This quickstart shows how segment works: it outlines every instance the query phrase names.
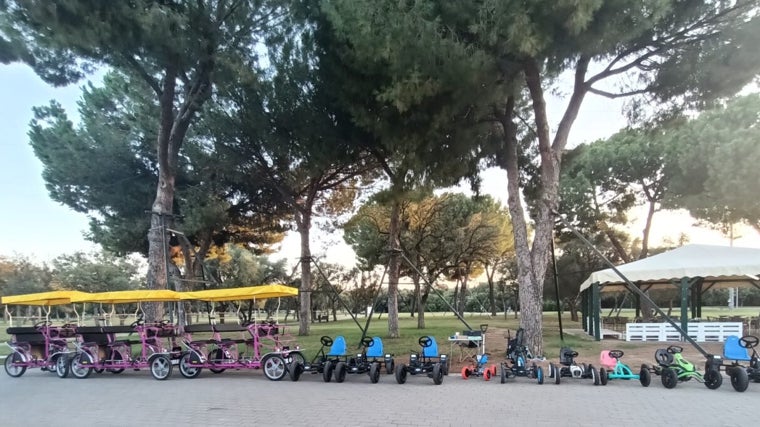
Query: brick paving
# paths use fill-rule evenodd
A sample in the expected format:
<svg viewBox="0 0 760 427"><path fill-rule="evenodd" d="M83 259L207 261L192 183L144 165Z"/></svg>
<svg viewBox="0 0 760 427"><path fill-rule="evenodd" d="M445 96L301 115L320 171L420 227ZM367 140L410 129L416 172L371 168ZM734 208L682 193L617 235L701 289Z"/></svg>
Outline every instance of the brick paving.
<svg viewBox="0 0 760 427"><path fill-rule="evenodd" d="M705 426L734 426L752 424L760 394L760 384L751 383L746 393L735 393L726 377L722 388L712 391L697 382L679 383L675 390L664 389L656 376L648 389L633 381L612 381L606 386L593 386L589 380L564 379L561 385L548 384L540 385L526 378L509 379L505 385L497 381L486 382L479 378L464 380L453 373L438 387L425 376L409 376L406 384L398 385L392 375L383 375L378 384L370 384L367 375L348 375L345 383L323 383L321 376L305 374L299 382L267 380L260 371L233 371L217 375L204 371L197 379L184 379L176 369L167 381L156 381L148 371L127 371L120 375L95 374L84 380L72 378L60 379L51 374L32 369L19 378L11 378L0 371L0 425L7 427L39 425L116 426L173 426L177 425L338 426L501 426L513 424L536 426L665 426L682 425Z"/></svg>

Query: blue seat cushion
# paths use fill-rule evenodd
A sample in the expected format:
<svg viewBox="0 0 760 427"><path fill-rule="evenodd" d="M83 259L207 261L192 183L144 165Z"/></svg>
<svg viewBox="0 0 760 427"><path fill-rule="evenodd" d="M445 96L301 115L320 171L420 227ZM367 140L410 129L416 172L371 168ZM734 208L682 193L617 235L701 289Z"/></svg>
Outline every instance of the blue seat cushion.
<svg viewBox="0 0 760 427"><path fill-rule="evenodd" d="M346 342L344 336L337 336L334 341L327 355L328 356L346 356Z"/></svg>
<svg viewBox="0 0 760 427"><path fill-rule="evenodd" d="M726 359L740 361L750 361L751 359L748 350L740 345L740 338L736 336L729 336L726 340L724 344L724 358Z"/></svg>
<svg viewBox="0 0 760 427"><path fill-rule="evenodd" d="M427 337L431 340L431 345L427 347L423 347L422 352L423 357L438 357L438 348L437 343L434 337L430 336Z"/></svg>
<svg viewBox="0 0 760 427"><path fill-rule="evenodd" d="M372 338L373 344L367 349L366 356L375 358L384 356L383 345L381 338L376 336Z"/></svg>

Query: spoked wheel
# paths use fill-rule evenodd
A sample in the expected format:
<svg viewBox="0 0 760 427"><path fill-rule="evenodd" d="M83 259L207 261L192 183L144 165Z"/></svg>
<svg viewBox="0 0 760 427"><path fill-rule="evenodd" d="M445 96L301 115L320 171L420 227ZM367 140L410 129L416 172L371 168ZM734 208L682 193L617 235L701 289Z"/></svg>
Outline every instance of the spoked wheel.
<svg viewBox="0 0 760 427"><path fill-rule="evenodd" d="M642 367L639 374L639 379L642 386L647 387L650 385L651 381L651 374L649 369L647 365L642 365Z"/></svg>
<svg viewBox="0 0 760 427"><path fill-rule="evenodd" d="M591 378L592 380L594 385L596 386L600 385L600 379L599 374L596 368L592 366L589 367Z"/></svg>
<svg viewBox="0 0 760 427"><path fill-rule="evenodd" d="M6 372L9 376L14 378L22 376L26 370L26 366L19 366L20 363L23 363L23 356L17 352L13 352L11 355L7 356L4 362L4 367Z"/></svg>
<svg viewBox="0 0 760 427"><path fill-rule="evenodd" d="M203 369L196 367L192 366L191 362L192 354L188 352L183 354L180 358L179 363L179 369L182 376L190 379L198 377Z"/></svg>
<svg viewBox="0 0 760 427"><path fill-rule="evenodd" d="M337 363L335 371L335 379L337 383L341 383L344 382L346 375L347 371L347 367L345 362L342 361Z"/></svg>
<svg viewBox="0 0 760 427"><path fill-rule="evenodd" d="M379 363L375 362L370 365L369 374L370 380L373 384L378 382L380 377L380 367Z"/></svg>
<svg viewBox="0 0 760 427"><path fill-rule="evenodd" d="M55 355L54 360L55 372L59 378L66 378L69 373L69 364L68 357L64 354L60 354L56 356Z"/></svg>
<svg viewBox="0 0 760 427"><path fill-rule="evenodd" d="M608 381L608 375L607 370L603 367L602 366L599 370L599 376L600 384L604 386L607 385Z"/></svg>
<svg viewBox="0 0 760 427"><path fill-rule="evenodd" d="M213 350L209 353L208 360L213 362L214 361L219 362L223 361L224 357L224 353L222 349L217 348ZM225 371L225 368L209 368L210 371L215 374L219 374Z"/></svg>
<svg viewBox="0 0 760 427"><path fill-rule="evenodd" d="M294 382L299 380L300 377L304 370L304 365L295 360L290 363L288 367L288 371L290 379Z"/></svg>
<svg viewBox="0 0 760 427"><path fill-rule="evenodd" d="M159 355L153 357L150 362L150 369L151 373L155 379L160 380L166 380L171 374L173 367L171 361L167 356L163 355Z"/></svg>
<svg viewBox="0 0 760 427"><path fill-rule="evenodd" d="M398 384L403 384L406 382L407 376L407 369L405 364L401 363L395 367L395 377Z"/></svg>
<svg viewBox="0 0 760 427"><path fill-rule="evenodd" d="M662 383L665 388L670 389L675 388L677 384L677 375L675 371L669 368L664 368L661 373L661 379Z"/></svg>
<svg viewBox="0 0 760 427"><path fill-rule="evenodd" d="M440 363L436 363L433 367L432 373L433 379L435 385L439 385L442 384L443 380L443 368Z"/></svg>
<svg viewBox="0 0 760 427"><path fill-rule="evenodd" d="M733 368L730 374L731 384L737 392L744 392L748 387L749 381L747 373L745 369L741 367Z"/></svg>
<svg viewBox="0 0 760 427"><path fill-rule="evenodd" d="M93 368L88 367L92 365L92 360L87 353L79 353L70 359L70 373L75 377L81 379L87 378L92 372Z"/></svg>
<svg viewBox="0 0 760 427"><path fill-rule="evenodd" d="M111 356L111 360L113 364L114 363L123 361L123 357L120 351L114 351ZM108 368L110 369L106 369L113 374L119 374L123 372L125 368Z"/></svg>
<svg viewBox="0 0 760 427"><path fill-rule="evenodd" d="M705 373L704 378L705 386L709 389L714 390L719 388L722 384L722 376L718 370L714 369L708 369Z"/></svg>
<svg viewBox="0 0 760 427"><path fill-rule="evenodd" d="M329 383L332 379L332 378L334 367L331 361L327 360L324 364L323 371L323 381L327 383Z"/></svg>
<svg viewBox="0 0 760 427"><path fill-rule="evenodd" d="M262 365L265 376L269 379L273 381L278 381L282 379L287 373L287 368L284 359L280 355L274 354L266 355L262 361Z"/></svg>

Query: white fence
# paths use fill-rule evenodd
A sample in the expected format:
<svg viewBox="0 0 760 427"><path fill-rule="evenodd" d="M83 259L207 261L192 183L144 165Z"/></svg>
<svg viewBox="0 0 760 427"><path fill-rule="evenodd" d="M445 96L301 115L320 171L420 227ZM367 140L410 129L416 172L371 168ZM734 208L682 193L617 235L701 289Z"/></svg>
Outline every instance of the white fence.
<svg viewBox="0 0 760 427"><path fill-rule="evenodd" d="M688 324L688 335L697 342L724 342L727 337L733 335L741 337L743 334L743 324L740 322L697 322ZM626 341L680 341L681 337L677 330L669 323L626 323Z"/></svg>

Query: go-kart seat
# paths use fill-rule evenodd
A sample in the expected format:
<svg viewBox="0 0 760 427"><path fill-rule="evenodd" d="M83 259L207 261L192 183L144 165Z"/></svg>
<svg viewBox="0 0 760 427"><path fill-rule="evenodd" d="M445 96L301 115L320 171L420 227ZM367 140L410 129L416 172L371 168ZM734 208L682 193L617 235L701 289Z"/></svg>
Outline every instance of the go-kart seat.
<svg viewBox="0 0 760 427"><path fill-rule="evenodd" d="M373 358L384 357L383 344L381 338L376 336L372 338L372 345L367 348L366 355L369 358Z"/></svg>
<svg viewBox="0 0 760 427"><path fill-rule="evenodd" d="M437 343L434 337L433 336L429 336L427 337L431 340L430 346L422 348L422 356L425 357L437 357L439 356Z"/></svg>
<svg viewBox="0 0 760 427"><path fill-rule="evenodd" d="M610 355L608 350L603 350L600 355L600 365L605 368L610 369L614 369L617 364L617 359L616 359Z"/></svg>
<svg viewBox="0 0 760 427"><path fill-rule="evenodd" d="M326 356L331 357L342 356L346 356L346 347L347 349L345 338L342 336L337 336L334 340L332 345L329 351Z"/></svg>
<svg viewBox="0 0 760 427"><path fill-rule="evenodd" d="M724 348L723 353L725 359L739 361L750 361L751 359L748 349L741 346L740 343L740 337L731 335L727 338L724 344Z"/></svg>
<svg viewBox="0 0 760 427"><path fill-rule="evenodd" d="M560 364L567 366L571 366L574 362L574 358L577 356L577 352L568 347L564 347L560 349Z"/></svg>

